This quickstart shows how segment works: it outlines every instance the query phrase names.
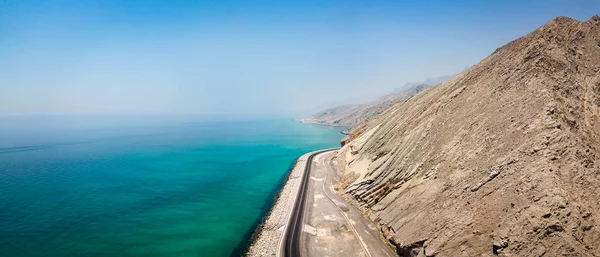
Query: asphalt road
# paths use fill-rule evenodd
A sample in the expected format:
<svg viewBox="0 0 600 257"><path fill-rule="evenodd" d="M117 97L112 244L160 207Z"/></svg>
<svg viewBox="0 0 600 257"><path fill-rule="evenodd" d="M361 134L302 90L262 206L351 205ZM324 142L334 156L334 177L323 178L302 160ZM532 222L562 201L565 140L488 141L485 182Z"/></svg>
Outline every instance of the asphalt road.
<svg viewBox="0 0 600 257"><path fill-rule="evenodd" d="M307 256L340 256L345 257L358 256L373 257L377 256L390 257L397 256L383 241L376 226L371 222L363 217L359 211L341 197L337 195L333 188L333 184L338 180L338 174L330 164L333 154L331 149L314 153L308 157L297 198L290 220L284 234L284 244L280 256L292 257Z"/></svg>
<svg viewBox="0 0 600 257"><path fill-rule="evenodd" d="M300 251L300 240L303 227L303 221L305 201L307 190L308 180L310 176L310 170L312 166L314 157L319 154L334 150L336 149L329 149L314 153L308 157L300 187L295 205L284 235L285 244L283 248L285 257L297 257L301 256Z"/></svg>

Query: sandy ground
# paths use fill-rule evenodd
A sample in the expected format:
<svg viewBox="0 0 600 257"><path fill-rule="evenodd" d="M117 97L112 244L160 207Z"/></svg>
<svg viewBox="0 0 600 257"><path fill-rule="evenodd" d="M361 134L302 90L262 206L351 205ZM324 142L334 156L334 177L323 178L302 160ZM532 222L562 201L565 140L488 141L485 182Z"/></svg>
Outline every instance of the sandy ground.
<svg viewBox="0 0 600 257"><path fill-rule="evenodd" d="M316 156L313 161L310 176L304 222L305 222L302 239L304 247L301 255L308 256L366 256L373 257L396 256L393 252L382 240L376 226L362 215L353 207L335 193L333 187L338 178L338 174L329 163L335 152L330 152Z"/></svg>

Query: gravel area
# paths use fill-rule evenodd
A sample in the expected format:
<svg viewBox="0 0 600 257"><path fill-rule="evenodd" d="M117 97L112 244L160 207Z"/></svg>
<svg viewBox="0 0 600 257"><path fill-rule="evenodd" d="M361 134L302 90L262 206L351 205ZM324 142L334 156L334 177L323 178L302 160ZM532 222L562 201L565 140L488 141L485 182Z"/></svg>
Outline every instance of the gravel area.
<svg viewBox="0 0 600 257"><path fill-rule="evenodd" d="M296 162L292 170L278 196L266 219L257 230L256 235L246 255L247 256L278 256L279 245L282 240L284 228L288 222L291 212L296 201L296 197L299 189L301 178L303 174L305 165L308 157L312 152L300 156Z"/></svg>

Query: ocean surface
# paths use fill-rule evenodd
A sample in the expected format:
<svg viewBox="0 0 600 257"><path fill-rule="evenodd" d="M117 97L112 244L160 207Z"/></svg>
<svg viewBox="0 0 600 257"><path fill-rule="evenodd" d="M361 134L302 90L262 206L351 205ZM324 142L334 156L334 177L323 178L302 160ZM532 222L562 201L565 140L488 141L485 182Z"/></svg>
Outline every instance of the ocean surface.
<svg viewBox="0 0 600 257"><path fill-rule="evenodd" d="M0 121L0 257L55 256L239 256L246 246L254 229L268 210L290 167L296 158L308 151L339 146L342 129L283 120L228 122L209 122L182 117L1 117Z"/></svg>

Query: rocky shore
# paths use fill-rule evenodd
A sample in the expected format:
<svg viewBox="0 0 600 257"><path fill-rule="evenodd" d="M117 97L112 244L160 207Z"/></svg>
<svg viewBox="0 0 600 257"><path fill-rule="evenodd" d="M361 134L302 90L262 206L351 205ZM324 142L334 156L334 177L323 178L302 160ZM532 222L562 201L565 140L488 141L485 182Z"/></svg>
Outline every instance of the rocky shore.
<svg viewBox="0 0 600 257"><path fill-rule="evenodd" d="M296 197L299 189L301 178L303 174L305 164L309 156L312 152L305 154L298 158L276 200L265 220L258 228L252 243L245 256L277 256L280 244L281 244L285 226L288 222L291 212L296 201Z"/></svg>

